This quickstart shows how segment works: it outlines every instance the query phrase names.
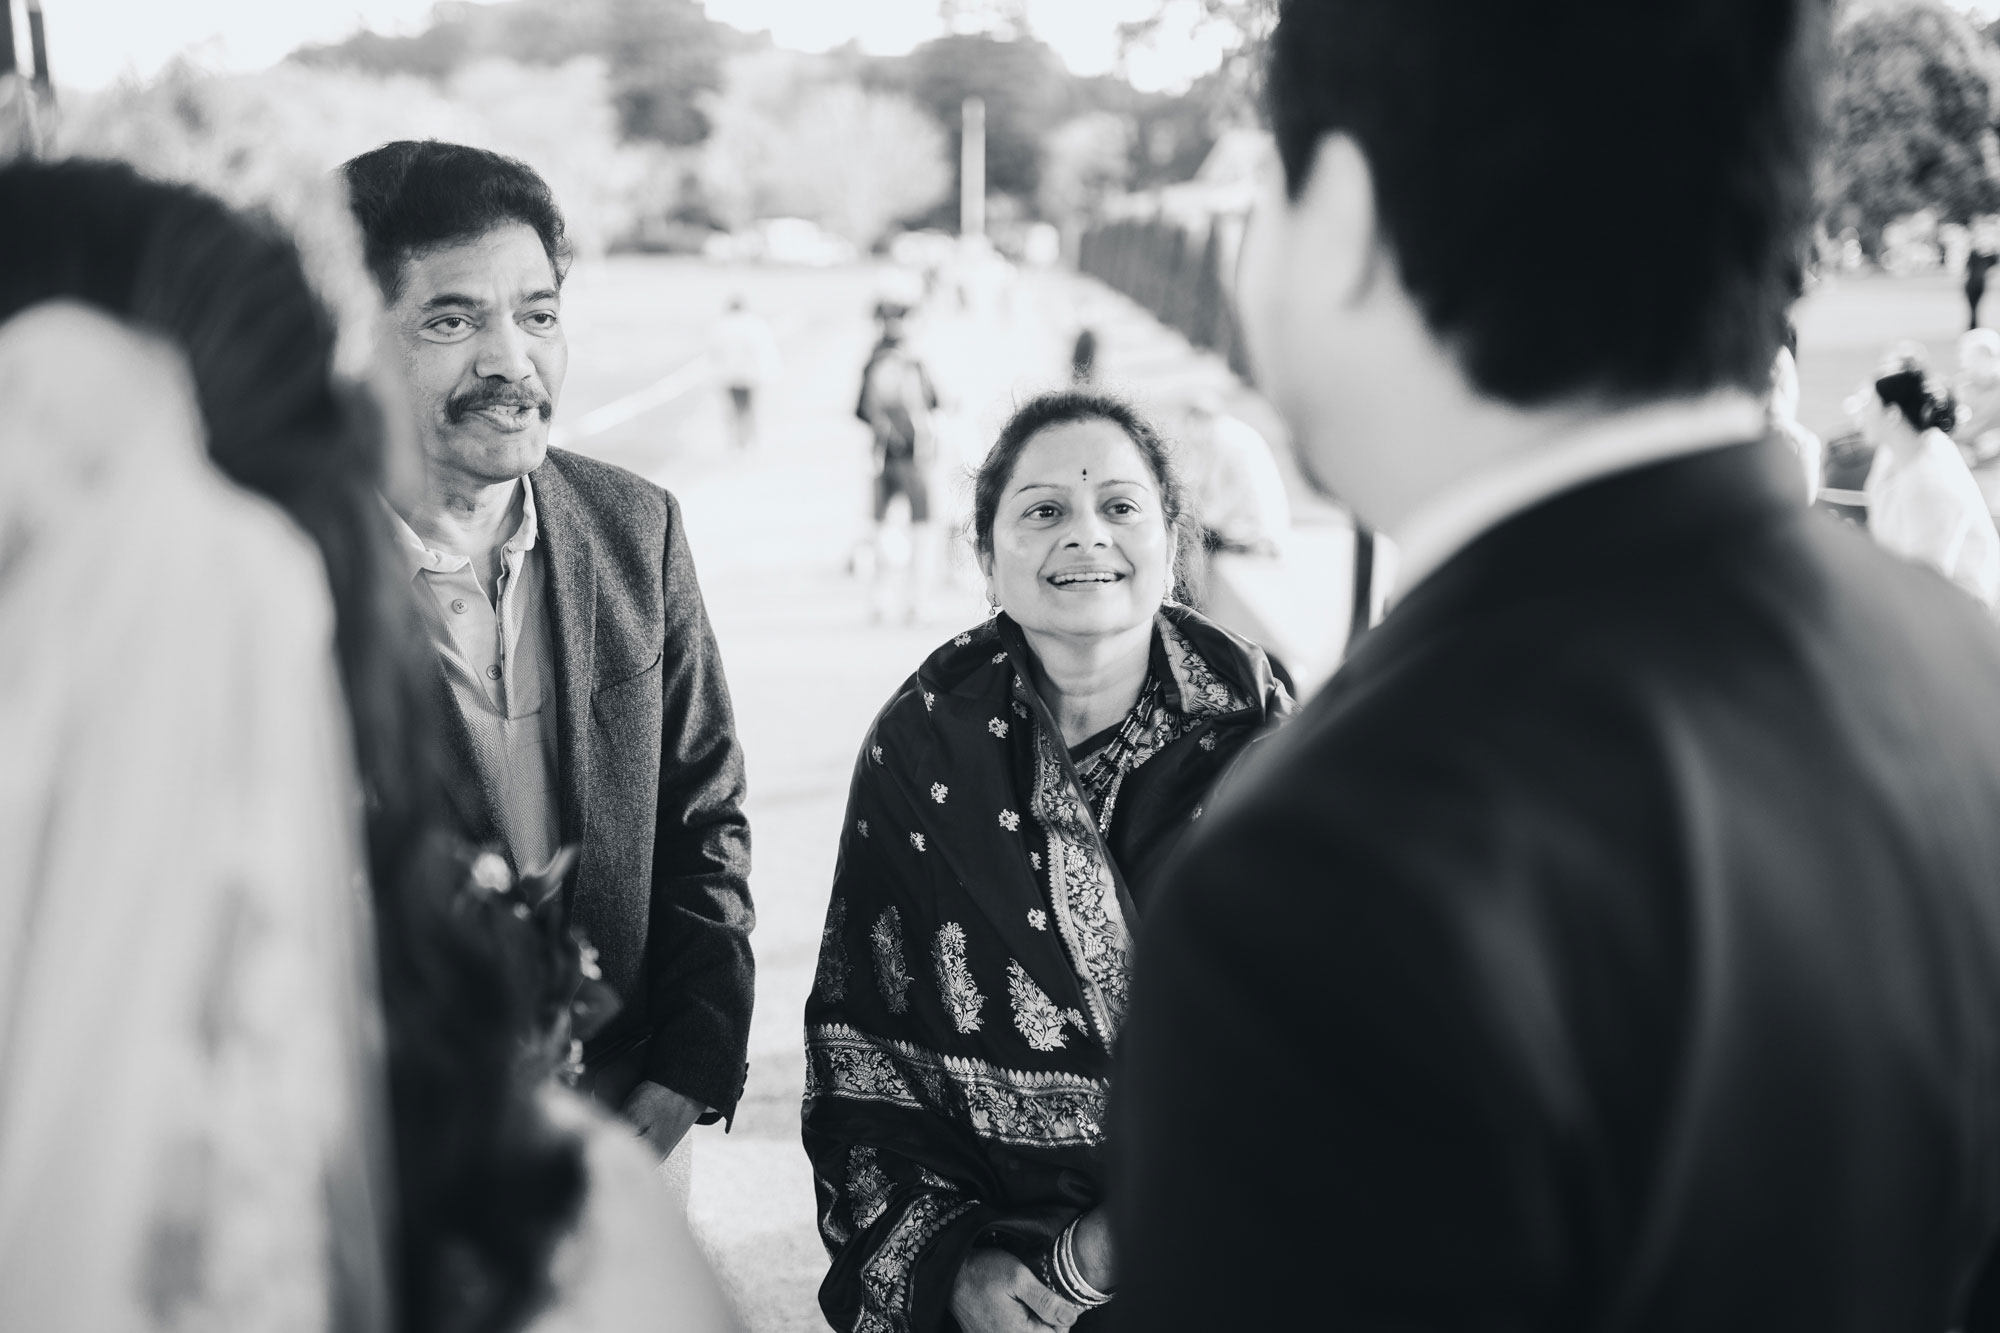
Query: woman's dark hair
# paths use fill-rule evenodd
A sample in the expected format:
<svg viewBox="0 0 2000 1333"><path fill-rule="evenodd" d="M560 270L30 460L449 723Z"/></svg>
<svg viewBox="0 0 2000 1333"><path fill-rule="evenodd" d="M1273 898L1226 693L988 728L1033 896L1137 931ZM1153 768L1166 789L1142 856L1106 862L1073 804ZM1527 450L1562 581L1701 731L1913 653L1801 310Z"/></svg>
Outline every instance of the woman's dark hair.
<svg viewBox="0 0 2000 1333"><path fill-rule="evenodd" d="M475 238L510 222L530 226L539 238L559 286L571 260L562 214L547 183L525 163L487 150L433 140L390 142L353 158L342 166L354 214L362 230L365 259L387 300L393 304L400 293L404 262L415 253Z"/></svg>
<svg viewBox="0 0 2000 1333"><path fill-rule="evenodd" d="M379 501L386 438L371 398L334 378L335 329L284 232L193 189L149 180L123 164L77 160L0 166L0 322L40 302L75 299L168 339L187 358L215 464L237 483L276 502L312 537L322 555L336 613L336 648L365 796L365 826L385 1018L398 1205L395 1257L400 1328L494 1330L519 1327L545 1299L552 1250L575 1216L583 1186L581 1145L548 1129L534 1108L535 1077L519 1063L540 999L533 979L509 964L524 948L509 938L513 916L466 891L469 856L448 829L430 715L435 667Z"/></svg>
<svg viewBox="0 0 2000 1333"><path fill-rule="evenodd" d="M1436 0L1280 0L1268 63L1267 104L1292 197L1303 195L1319 145L1333 132L1352 136L1372 170L1376 210L1395 276L1481 392L1524 405L1574 395L1620 399L1764 384L1776 350L1811 209L1830 6L1825 0L1545 0L1529 5Z"/></svg>
<svg viewBox="0 0 2000 1333"><path fill-rule="evenodd" d="M1906 364L1897 370L1874 380L1874 391L1883 403L1896 408L1913 428L1919 431L1935 429L1949 432L1956 423L1956 405L1948 395L1937 392L1925 371L1919 366Z"/></svg>
<svg viewBox="0 0 2000 1333"><path fill-rule="evenodd" d="M1196 553L1200 550L1199 530L1172 449L1150 422L1127 401L1109 394L1079 389L1044 392L1015 409L975 474L972 534L975 548L982 557L992 556L994 527L1000 502L1024 449L1042 432L1059 425L1100 420L1117 425L1134 445L1151 470L1159 490L1167 527L1178 539L1172 579L1173 595L1191 604L1198 600Z"/></svg>

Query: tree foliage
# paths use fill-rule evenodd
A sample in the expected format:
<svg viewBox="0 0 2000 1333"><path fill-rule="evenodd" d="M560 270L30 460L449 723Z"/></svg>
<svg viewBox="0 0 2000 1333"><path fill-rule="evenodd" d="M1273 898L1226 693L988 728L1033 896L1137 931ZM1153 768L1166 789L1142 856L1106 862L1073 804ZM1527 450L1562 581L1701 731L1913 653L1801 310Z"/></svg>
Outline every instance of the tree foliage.
<svg viewBox="0 0 2000 1333"><path fill-rule="evenodd" d="M902 61L878 64L875 80L910 97L948 131L954 162L959 152L962 134L962 103L967 96L979 96L985 102L987 183L989 191L1028 200L1035 196L1041 168L1042 146L1049 134L1076 110L1075 79L1050 47L1028 38L1005 39L977 33L948 35L919 47Z"/></svg>
<svg viewBox="0 0 2000 1333"><path fill-rule="evenodd" d="M866 249L895 222L922 213L950 194L954 181L943 130L924 110L897 94L815 74L811 60L770 51L732 62L724 94L708 103L715 130L704 151L703 184L707 205L719 219L737 226L759 217L794 216L809 218Z"/></svg>
<svg viewBox="0 0 2000 1333"><path fill-rule="evenodd" d="M497 59L528 65L555 66L588 56L602 60L621 131L627 138L683 147L703 141L710 129L702 103L721 87L721 61L730 47L730 30L709 20L697 0L510 0L494 4L439 4L427 30L405 38L363 32L338 44L303 48L292 59L308 66L343 68L384 76L402 73L441 82L466 67Z"/></svg>
<svg viewBox="0 0 2000 1333"><path fill-rule="evenodd" d="M1925 208L1936 208L1946 221L1962 221L2000 206L2000 155L1993 133L2000 58L1963 17L1938 3L1924 2L1865 12L1838 31L1830 101L1830 136L1820 182L1822 211L1831 230L1853 226L1871 248L1889 220Z"/></svg>
<svg viewBox="0 0 2000 1333"><path fill-rule="evenodd" d="M1132 154L1133 128L1128 118L1098 110L1067 121L1054 132L1046 147L1037 202L1043 218L1072 220L1088 214L1105 196L1128 188L1133 174Z"/></svg>

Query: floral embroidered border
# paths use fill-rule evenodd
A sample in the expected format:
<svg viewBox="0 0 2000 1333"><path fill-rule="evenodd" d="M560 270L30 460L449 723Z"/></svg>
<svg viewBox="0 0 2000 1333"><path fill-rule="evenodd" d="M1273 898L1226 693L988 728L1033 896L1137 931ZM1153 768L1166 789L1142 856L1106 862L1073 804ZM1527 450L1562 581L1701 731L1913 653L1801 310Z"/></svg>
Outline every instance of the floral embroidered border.
<svg viewBox="0 0 2000 1333"><path fill-rule="evenodd" d="M1038 728L1036 775L1031 808L1048 832L1050 888L1056 923L1080 980L1101 1040L1108 1052L1122 1024L1130 990L1130 935L1116 896L1115 883L1093 830L1088 811L1060 763L1050 738Z"/></svg>
<svg viewBox="0 0 2000 1333"><path fill-rule="evenodd" d="M1100 1146L1109 1081L1064 1073L1008 1070L977 1060L935 1052L901 1041L873 1037L845 1025L822 1025L807 1030L806 1110L819 1095L886 1104L938 1114L963 1123L984 1138L1014 1146L1055 1148Z"/></svg>
<svg viewBox="0 0 2000 1333"><path fill-rule="evenodd" d="M1239 711L1250 706L1248 702L1199 655L1167 617L1161 614L1156 621L1166 655L1181 695L1182 710L1191 717L1215 716Z"/></svg>
<svg viewBox="0 0 2000 1333"><path fill-rule="evenodd" d="M917 1196L862 1267L861 1278L866 1295L855 1333L874 1333L883 1329L891 1333L910 1333L911 1271L936 1236L954 1220L976 1205L947 1195L925 1193Z"/></svg>

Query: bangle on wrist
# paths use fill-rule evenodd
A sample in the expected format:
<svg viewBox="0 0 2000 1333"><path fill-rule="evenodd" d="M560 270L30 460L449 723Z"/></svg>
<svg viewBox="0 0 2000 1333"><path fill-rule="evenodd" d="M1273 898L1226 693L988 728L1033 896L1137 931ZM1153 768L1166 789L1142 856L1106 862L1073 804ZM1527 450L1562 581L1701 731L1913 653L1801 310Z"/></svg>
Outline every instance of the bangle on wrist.
<svg viewBox="0 0 2000 1333"><path fill-rule="evenodd" d="M1082 1220L1081 1216L1059 1233L1043 1261L1041 1275L1046 1285L1069 1303L1086 1308L1094 1308L1111 1302L1112 1294L1098 1290L1084 1277L1075 1255L1075 1230Z"/></svg>

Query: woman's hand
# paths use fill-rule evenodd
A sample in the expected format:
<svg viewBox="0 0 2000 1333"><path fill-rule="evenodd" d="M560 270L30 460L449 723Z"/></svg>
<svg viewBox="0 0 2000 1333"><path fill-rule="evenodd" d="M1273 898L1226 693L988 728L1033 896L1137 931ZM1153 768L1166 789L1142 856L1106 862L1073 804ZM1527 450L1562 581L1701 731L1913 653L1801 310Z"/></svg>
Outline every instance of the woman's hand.
<svg viewBox="0 0 2000 1333"><path fill-rule="evenodd" d="M1115 1290L1116 1270L1112 1234L1107 1211L1100 1206L1082 1217L1076 1225L1073 1241L1073 1254L1082 1276L1096 1291L1109 1295Z"/></svg>
<svg viewBox="0 0 2000 1333"><path fill-rule="evenodd" d="M972 1249L958 1272L951 1299L951 1312L964 1333L1037 1333L1038 1329L1069 1329L1083 1311L1046 1288L1029 1268L1005 1250L990 1247Z"/></svg>

